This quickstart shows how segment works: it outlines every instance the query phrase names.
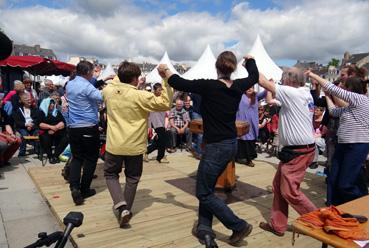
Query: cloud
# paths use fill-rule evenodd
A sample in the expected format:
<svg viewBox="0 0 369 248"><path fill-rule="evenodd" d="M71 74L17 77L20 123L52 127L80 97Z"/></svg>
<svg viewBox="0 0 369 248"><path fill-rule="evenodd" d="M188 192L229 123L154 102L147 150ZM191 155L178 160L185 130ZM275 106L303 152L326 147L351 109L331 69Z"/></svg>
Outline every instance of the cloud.
<svg viewBox="0 0 369 248"><path fill-rule="evenodd" d="M139 0L142 2L151 2L151 10L141 7L130 0L108 0L104 1L92 0L85 1L79 0L64 8L54 8L43 6L1 9L1 26L16 43L37 44L51 48L60 56L70 55L94 56L100 59L119 61L123 59L141 59L145 57L158 60L166 50L172 59L177 61L190 60L197 60L206 46L210 44L216 56L229 45L240 56L245 54L251 47L256 35L260 34L266 48L273 59L301 59L325 62L334 57L340 58L344 51L357 52L368 52L369 36L366 25L369 21L369 1L352 0L300 1L298 5L292 5L290 0L278 1L278 7L262 10L252 9L247 2L235 4L227 19L220 13L182 11L172 15L167 13L158 0ZM158 8L153 8L157 2Z"/></svg>
<svg viewBox="0 0 369 248"><path fill-rule="evenodd" d="M366 23L369 23L369 1L346 1L330 0L328 1L304 1L303 4L285 9L270 9L265 11L261 11L250 9L247 4L239 4L233 10L232 17L237 24L237 28L241 37L249 37L250 33L260 33L268 50L273 57L280 59L301 59L326 61L333 57L340 57L345 50L360 52L367 52L369 41L369 33L367 32ZM239 49L248 47L246 42Z"/></svg>

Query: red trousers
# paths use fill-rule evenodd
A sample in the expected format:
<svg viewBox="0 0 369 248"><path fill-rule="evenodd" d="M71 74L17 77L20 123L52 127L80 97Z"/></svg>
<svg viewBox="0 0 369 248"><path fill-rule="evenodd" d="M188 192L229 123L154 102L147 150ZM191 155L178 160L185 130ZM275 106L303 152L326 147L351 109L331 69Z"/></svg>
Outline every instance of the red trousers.
<svg viewBox="0 0 369 248"><path fill-rule="evenodd" d="M18 149L20 146L21 140L18 136L16 139L16 142L12 144L8 143L7 139L4 137L0 136L0 143L4 143L7 144L7 148L0 154L0 165L3 165L10 160L10 159Z"/></svg>
<svg viewBox="0 0 369 248"><path fill-rule="evenodd" d="M301 152L306 152L311 151L310 153L304 154L297 157L287 163L280 162L273 181L273 188L274 196L270 224L274 230L280 233L284 233L287 229L288 217L288 206L290 205L301 215L316 210L317 208L300 190L300 185L304 178L305 172L307 168L314 159L314 147L295 150Z"/></svg>

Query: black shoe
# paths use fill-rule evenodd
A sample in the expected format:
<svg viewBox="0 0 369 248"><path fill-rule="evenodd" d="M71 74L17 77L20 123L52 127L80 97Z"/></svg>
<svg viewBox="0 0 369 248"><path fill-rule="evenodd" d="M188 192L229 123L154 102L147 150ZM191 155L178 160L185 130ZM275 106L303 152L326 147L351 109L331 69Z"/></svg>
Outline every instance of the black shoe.
<svg viewBox="0 0 369 248"><path fill-rule="evenodd" d="M90 189L86 191L81 191L82 197L84 198L88 198L96 194L96 190L94 189Z"/></svg>
<svg viewBox="0 0 369 248"><path fill-rule="evenodd" d="M49 163L51 164L55 164L60 162L58 158L52 157L53 158L49 158Z"/></svg>
<svg viewBox="0 0 369 248"><path fill-rule="evenodd" d="M233 232L229 239L229 243L232 245L235 245L241 241L246 237L252 232L253 226L250 224L246 224L246 225L242 230L238 231L233 231Z"/></svg>
<svg viewBox="0 0 369 248"><path fill-rule="evenodd" d="M26 155L26 154L22 152L23 153L19 153L18 156L19 157L25 157Z"/></svg>
<svg viewBox="0 0 369 248"><path fill-rule="evenodd" d="M236 159L236 161L237 163L247 165L248 163L249 162L245 159Z"/></svg>
<svg viewBox="0 0 369 248"><path fill-rule="evenodd" d="M318 168L318 163L316 162L312 162L309 166L310 169L314 169Z"/></svg>
<svg viewBox="0 0 369 248"><path fill-rule="evenodd" d="M122 206L119 210L119 220L120 228L124 228L128 226L129 226L129 222L133 215L132 212L126 209L126 206Z"/></svg>
<svg viewBox="0 0 369 248"><path fill-rule="evenodd" d="M206 247L212 248L216 248L218 247L214 239L215 239L216 236L214 232L210 231L200 230L198 232L198 226L197 221L196 221L193 226L192 231L192 235L198 239L198 240L202 245L206 245Z"/></svg>
<svg viewBox="0 0 369 248"><path fill-rule="evenodd" d="M204 236L204 240L205 246L207 248L218 248L218 246L213 237L212 236L212 235L207 234Z"/></svg>
<svg viewBox="0 0 369 248"><path fill-rule="evenodd" d="M71 193L73 200L76 206L77 205L82 205L84 201L84 199L80 191L81 190L76 189L72 189Z"/></svg>

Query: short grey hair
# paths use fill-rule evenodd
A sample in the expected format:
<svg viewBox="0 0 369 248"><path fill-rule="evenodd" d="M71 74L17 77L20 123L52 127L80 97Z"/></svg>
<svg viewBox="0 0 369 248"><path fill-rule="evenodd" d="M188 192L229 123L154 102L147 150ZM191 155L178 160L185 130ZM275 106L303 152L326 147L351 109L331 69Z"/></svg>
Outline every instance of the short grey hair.
<svg viewBox="0 0 369 248"><path fill-rule="evenodd" d="M19 80L15 80L14 83L14 87L15 85L19 85L23 84L23 82Z"/></svg>
<svg viewBox="0 0 369 248"><path fill-rule="evenodd" d="M45 85L48 83L54 84L52 80L48 79L45 79L44 82Z"/></svg>

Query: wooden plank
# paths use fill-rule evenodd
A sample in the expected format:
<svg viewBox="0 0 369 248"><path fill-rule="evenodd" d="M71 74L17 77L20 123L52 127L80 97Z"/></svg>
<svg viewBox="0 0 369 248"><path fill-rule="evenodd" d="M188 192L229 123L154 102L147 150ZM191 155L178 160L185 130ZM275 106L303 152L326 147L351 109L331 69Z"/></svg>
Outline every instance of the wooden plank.
<svg viewBox="0 0 369 248"><path fill-rule="evenodd" d="M62 167L58 166L35 167L29 168L29 173L42 195L49 204L53 213L60 222L69 211L81 211L85 216L83 225L72 232L73 241L80 247L200 247L204 247L191 234L192 226L197 219L198 201L195 196L188 193L178 187L168 183L168 180L184 178L195 175L199 161L195 160L187 153L177 153L168 155L169 164L164 165L152 161L144 164L144 170L138 189L133 209L133 217L130 223L132 228L120 229L115 215L112 209L112 201L103 176L103 164L99 162L96 172L98 178L92 182L92 187L97 190L97 194L93 197L86 199L85 205L75 206L70 195L69 186L60 175ZM229 205L237 215L246 220L254 226L253 233L239 246L258 247L291 247L292 234L288 233L281 238L265 232L258 227L258 223L269 219L270 210L272 203L273 193L235 202ZM256 160L256 166L252 168L237 164L236 172L239 182L247 183L262 189L270 191L272 182L276 169L276 165ZM319 204L323 204L322 194L326 189L322 178L308 174L302 187L306 194ZM231 232L222 225L218 220L214 217L213 228L217 235L217 240L219 247L231 247L227 242ZM315 247L318 243L312 239L301 235L295 247ZM298 214L291 209L290 214L291 221ZM120 177L120 183L124 188L124 177Z"/></svg>

